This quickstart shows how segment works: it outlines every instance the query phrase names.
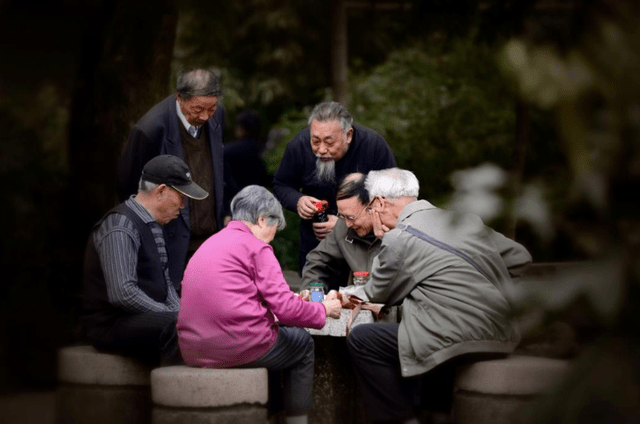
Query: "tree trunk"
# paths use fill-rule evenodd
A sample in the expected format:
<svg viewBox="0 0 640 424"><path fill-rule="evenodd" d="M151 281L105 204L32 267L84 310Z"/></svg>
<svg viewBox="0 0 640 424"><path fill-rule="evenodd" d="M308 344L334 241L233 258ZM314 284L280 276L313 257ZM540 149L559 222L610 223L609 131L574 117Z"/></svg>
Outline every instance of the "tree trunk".
<svg viewBox="0 0 640 424"><path fill-rule="evenodd" d="M347 102L348 98L347 94L348 82L348 65L347 61L348 53L347 16L346 6L344 0L333 0L332 5L332 27L331 50L332 88L334 100L348 107Z"/></svg>
<svg viewBox="0 0 640 424"><path fill-rule="evenodd" d="M529 111L529 107L520 99L518 99L515 106L516 112L515 144L512 165L510 171L509 192L508 196L512 201L521 192L522 180L525 168L527 152L529 145L529 136L531 127ZM510 208L511 212L507 215L503 234L510 238L515 239L516 233L517 218L515 213Z"/></svg>
<svg viewBox="0 0 640 424"><path fill-rule="evenodd" d="M153 105L169 93L172 55L175 38L178 14L173 0L159 0L153 3L116 0L98 2L94 15L87 19L87 27L76 85L72 94L72 101L69 131L69 150L71 181L71 197L73 204L70 208L69 218L79 242L83 245L93 223L116 203L116 167L119 154L133 124Z"/></svg>

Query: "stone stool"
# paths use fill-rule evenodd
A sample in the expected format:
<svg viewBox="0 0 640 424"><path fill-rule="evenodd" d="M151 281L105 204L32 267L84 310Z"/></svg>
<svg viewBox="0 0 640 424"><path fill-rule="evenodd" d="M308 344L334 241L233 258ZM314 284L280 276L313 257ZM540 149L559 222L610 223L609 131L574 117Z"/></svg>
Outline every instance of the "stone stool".
<svg viewBox="0 0 640 424"><path fill-rule="evenodd" d="M503 359L480 361L460 367L457 373L455 382L454 403L455 423L460 424L503 424L526 423L528 415L527 410L539 396L550 391L567 373L570 367L570 361L557 359L513 355Z"/></svg>
<svg viewBox="0 0 640 424"><path fill-rule="evenodd" d="M153 424L205 424L250 424L267 422L268 378L267 368L233 369L214 369L183 366L173 366L154 369L151 374L151 388L153 405L152 420Z"/></svg>
<svg viewBox="0 0 640 424"><path fill-rule="evenodd" d="M149 423L151 414L150 381L150 369L133 358L100 352L91 346L73 346L61 348L58 352L58 363L57 413L57 424L69 423L80 424L88 423L115 424L128 424Z"/></svg>

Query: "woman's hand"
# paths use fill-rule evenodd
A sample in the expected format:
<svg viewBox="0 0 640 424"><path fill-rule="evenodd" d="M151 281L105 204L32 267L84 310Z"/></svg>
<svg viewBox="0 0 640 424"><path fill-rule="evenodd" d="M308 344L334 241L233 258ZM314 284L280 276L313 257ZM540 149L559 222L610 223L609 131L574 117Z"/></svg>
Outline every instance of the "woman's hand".
<svg viewBox="0 0 640 424"><path fill-rule="evenodd" d="M301 299L306 301L310 301L311 300L310 291L308 290L303 290L299 293L293 293L293 294Z"/></svg>
<svg viewBox="0 0 640 424"><path fill-rule="evenodd" d="M340 318L341 311L342 307L341 303L338 299L335 299L331 300L326 300L322 302L326 310L326 316L328 317L337 318L335 319Z"/></svg>
<svg viewBox="0 0 640 424"><path fill-rule="evenodd" d="M326 297L325 296L325 300L330 300L337 299L339 298L338 293L338 291L334 290L330 290Z"/></svg>

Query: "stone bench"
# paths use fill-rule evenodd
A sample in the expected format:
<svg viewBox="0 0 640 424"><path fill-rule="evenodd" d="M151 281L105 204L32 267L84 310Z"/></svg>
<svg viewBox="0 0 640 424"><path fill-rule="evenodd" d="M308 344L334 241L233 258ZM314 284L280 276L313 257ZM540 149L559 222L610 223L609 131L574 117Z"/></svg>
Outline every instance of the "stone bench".
<svg viewBox="0 0 640 424"><path fill-rule="evenodd" d="M201 423L216 424L220 423L246 424L267 422L268 376L266 368L235 369L214 369L183 366L173 366L154 369L151 373L151 389L153 405L152 420L153 424L186 423L194 424Z"/></svg>
<svg viewBox="0 0 640 424"><path fill-rule="evenodd" d="M56 393L56 407L57 423L93 424L98 422L104 424L135 424L149 422L151 409L150 380L151 369L135 359L115 354L101 352L90 346L71 346L59 349L57 357L57 369L58 385Z"/></svg>
<svg viewBox="0 0 640 424"><path fill-rule="evenodd" d="M538 357L512 355L503 359L480 361L462 366L457 370L454 393L454 415L456 424L509 424L526 422L527 410L540 396L551 391L563 378L569 370L570 362L566 360Z"/></svg>

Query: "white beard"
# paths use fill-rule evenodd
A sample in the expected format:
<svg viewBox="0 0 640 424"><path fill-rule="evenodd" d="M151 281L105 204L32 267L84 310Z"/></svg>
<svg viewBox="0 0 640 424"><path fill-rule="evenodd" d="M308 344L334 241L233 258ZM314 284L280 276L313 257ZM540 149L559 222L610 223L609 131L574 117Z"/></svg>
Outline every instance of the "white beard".
<svg viewBox="0 0 640 424"><path fill-rule="evenodd" d="M316 163L316 179L320 182L331 182L331 183L335 182L335 160L327 161L323 161L319 158L317 158Z"/></svg>

